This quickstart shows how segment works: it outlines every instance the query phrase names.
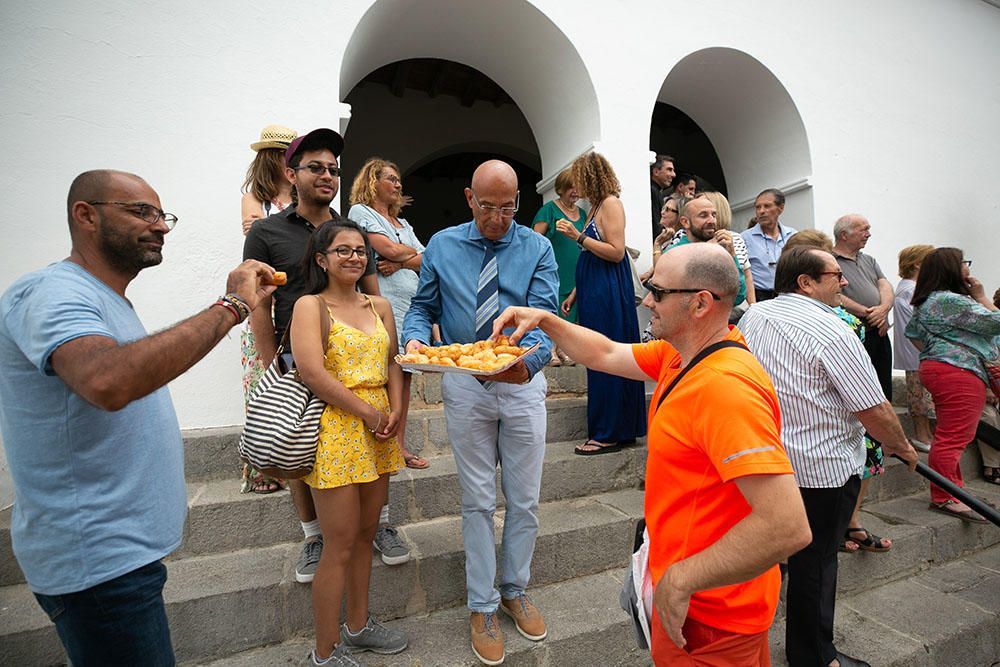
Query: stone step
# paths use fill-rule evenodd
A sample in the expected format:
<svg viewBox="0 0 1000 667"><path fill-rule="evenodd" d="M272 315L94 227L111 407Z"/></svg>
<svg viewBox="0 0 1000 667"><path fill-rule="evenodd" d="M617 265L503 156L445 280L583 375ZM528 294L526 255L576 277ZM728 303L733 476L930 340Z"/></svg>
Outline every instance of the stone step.
<svg viewBox="0 0 1000 667"><path fill-rule="evenodd" d="M169 577L165 593L175 649L180 660L204 660L279 641L312 628L310 587L294 583L294 565L300 546L297 541L267 547L169 560ZM540 586L625 566L636 517L642 515L642 492L632 489L540 504L539 513L540 528L532 567L532 581ZM448 516L403 526L399 529L412 548L413 559L404 565L389 567L375 558L372 575L371 598L373 614L382 619L400 618L462 604L465 599L464 555L461 538L461 517ZM0 643L15 665L51 664L60 651L54 630L24 583L0 588ZM502 531L504 512L499 510L496 519L497 539Z"/></svg>
<svg viewBox="0 0 1000 667"><path fill-rule="evenodd" d="M637 667L651 665L649 654L636 649L626 617L617 604L623 570L615 569L549 585L530 588L530 596L546 618L548 636L543 642L530 642L519 635L508 617L500 615L501 628L505 635L506 665L571 665ZM469 646L468 612L464 605L390 622L389 626L405 632L411 641L406 651L393 656L379 656L369 653L358 656L362 664L372 666L415 667L465 665L479 665ZM264 667L299 664L314 646L311 638L301 637L283 643L238 654L210 662L190 662L187 666L204 665L212 667Z"/></svg>
<svg viewBox="0 0 1000 667"><path fill-rule="evenodd" d="M940 566L906 579L868 588L853 594L839 593L835 624L835 642L840 650L882 667L948 667L996 664L1000 656L1000 545ZM546 615L550 637L538 644L523 640L505 617L501 621L506 636L507 664L544 665L651 665L648 654L635 648L629 626L616 602L623 572L616 569L560 583L530 589L532 597ZM468 648L466 610L459 606L395 621L388 624L407 633L412 642L402 654L383 657L366 654L360 658L365 665L478 665ZM189 662L186 667L264 667L299 664L313 647L312 639L305 636L208 662ZM771 657L775 667L784 667L784 617L779 614L770 632Z"/></svg>
<svg viewBox="0 0 1000 667"><path fill-rule="evenodd" d="M838 595L834 631L834 643L841 652L881 667L934 667L987 666L1000 664L1000 546L992 547L933 567L914 576L858 591L852 595ZM775 667L787 667L784 652L784 618L777 618L770 632L771 657Z"/></svg>
<svg viewBox="0 0 1000 667"><path fill-rule="evenodd" d="M220 657L270 643L281 642L311 629L310 587L294 583L293 568L300 544L292 543L169 561L170 579L165 593L178 659L196 661ZM926 510L926 491L912 496L867 504L862 514L863 523L873 531L894 540L893 549L886 553L840 554L839 589L843 597L877 602L880 589L894 584L917 581L956 561L990 564L1000 573L1000 529L969 524ZM642 492L627 490L541 504L539 512L540 530L531 577L536 586L564 582L624 566L634 519L642 513ZM409 624L418 616L464 603L464 566L459 517L447 516L401 526L400 530L414 551L412 562L391 568L374 559L371 593L373 614L383 619L404 618ZM0 644L18 660L10 664L49 664L58 659L59 648L52 629L25 585L0 587ZM1000 503L1000 491L984 482L970 482L968 487L984 497ZM497 536L502 529L503 511L497 513ZM926 607L914 606L909 613L918 614Z"/></svg>
<svg viewBox="0 0 1000 667"><path fill-rule="evenodd" d="M186 478L190 481L204 481L227 478L238 479L240 467L237 447L241 432L240 426L219 428L190 430L184 432ZM443 409L440 405L425 407L411 407L407 419L405 440L407 448L424 456L438 456L451 453ZM586 397L566 396L547 398L548 415L547 430L547 442L580 441L586 439Z"/></svg>
<svg viewBox="0 0 1000 667"><path fill-rule="evenodd" d="M301 531L288 493L280 492L264 495L239 493L237 479L188 484L189 514L181 547L172 557L176 558L271 545L300 539ZM544 462L540 501L544 503L625 489L637 489L643 477L646 451L644 446L629 447L616 454L585 458L572 453L574 443L551 443L547 448ZM424 470L405 469L390 479L390 522L398 526L459 514L461 497L454 460L450 455L430 458L431 467ZM504 505L497 472L498 508Z"/></svg>
<svg viewBox="0 0 1000 667"><path fill-rule="evenodd" d="M547 381L549 396L573 395L586 395L587 387L586 368L580 365L559 367L547 366L542 369ZM443 375L439 373L423 373L412 378L411 389L411 404L415 407L422 407L428 405L438 405L442 403L441 382Z"/></svg>
<svg viewBox="0 0 1000 667"><path fill-rule="evenodd" d="M867 552L841 553L839 559L838 590L850 595L871 588L873 583L882 583L910 577L930 569L939 564L1000 544L1000 528L990 524L971 524L928 510L929 494L925 490L909 496L878 502L865 502L859 515L861 524L877 535L892 539L893 545L889 551L880 553ZM996 504L1000 504L1000 487L978 480L967 482L967 487L971 492Z"/></svg>
<svg viewBox="0 0 1000 667"><path fill-rule="evenodd" d="M240 493L238 478L188 483L188 513L182 546L170 557L174 559L271 545L299 540L302 533L288 492L279 492L265 495ZM540 503L638 487L644 475L646 449L641 442L616 454L591 457L576 456L572 451L577 442L552 443L547 446L543 469ZM394 525L416 522L459 513L461 496L454 459L450 455L430 458L431 467L424 470L405 469L390 479L390 517ZM22 583L24 579L14 557L10 541L10 510L0 513L0 586ZM498 492L498 506L503 507L503 495Z"/></svg>
<svg viewBox="0 0 1000 667"><path fill-rule="evenodd" d="M188 483L189 513L183 544L173 558L269 545L299 539L300 531L287 492L264 495L238 493L238 477L231 476L225 479ZM546 451L540 501L545 502L634 487L643 479L646 450L642 443L612 455L582 457L571 453L577 441L549 444ZM404 470L392 478L390 486L390 518L394 524L403 524L457 513L460 506L460 493L453 457L446 455L431 458L431 468L424 470ZM885 473L871 484L867 501L868 505L926 491L928 486L924 478L907 470L903 463L895 459L887 459ZM0 512L0 586L22 583L24 579L13 555L10 540L11 509ZM981 475L979 454L970 446L962 455L961 466L966 480L977 480ZM499 506L503 504L502 494L498 495Z"/></svg>

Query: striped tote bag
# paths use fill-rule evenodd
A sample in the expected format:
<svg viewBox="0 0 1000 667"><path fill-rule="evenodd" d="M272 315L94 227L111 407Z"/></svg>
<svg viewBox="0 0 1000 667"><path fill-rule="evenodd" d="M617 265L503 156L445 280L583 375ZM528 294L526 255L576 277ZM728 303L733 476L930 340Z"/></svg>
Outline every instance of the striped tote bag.
<svg viewBox="0 0 1000 667"><path fill-rule="evenodd" d="M256 469L268 476L286 479L301 478L311 471L315 462L321 416L325 406L300 379L296 369L286 371L281 357L283 349L280 345L274 359L260 380L248 403L245 425L238 447L240 455Z"/></svg>

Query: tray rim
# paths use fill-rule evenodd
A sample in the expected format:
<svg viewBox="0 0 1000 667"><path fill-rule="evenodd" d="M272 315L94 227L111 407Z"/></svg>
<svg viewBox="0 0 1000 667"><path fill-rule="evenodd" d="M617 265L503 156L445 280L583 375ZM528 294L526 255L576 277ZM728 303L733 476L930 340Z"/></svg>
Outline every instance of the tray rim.
<svg viewBox="0 0 1000 667"><path fill-rule="evenodd" d="M498 369L490 371L484 371L464 368L456 366L445 366L434 364L416 364L399 362L402 354L395 355L394 359L404 371L409 370L417 370L423 372L452 373L481 376L486 377L498 374L507 370L525 357L537 350L540 346L540 342L536 342L535 344L525 349L525 351L521 356Z"/></svg>

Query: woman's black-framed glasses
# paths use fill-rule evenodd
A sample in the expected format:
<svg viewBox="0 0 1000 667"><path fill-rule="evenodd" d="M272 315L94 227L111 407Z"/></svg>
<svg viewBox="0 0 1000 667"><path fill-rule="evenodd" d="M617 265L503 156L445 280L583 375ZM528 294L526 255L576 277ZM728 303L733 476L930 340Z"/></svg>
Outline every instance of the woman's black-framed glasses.
<svg viewBox="0 0 1000 667"><path fill-rule="evenodd" d="M345 246L339 246L324 252L325 255L335 254L342 259L348 259L353 255L357 255L359 259L367 259L367 250L363 247L353 248Z"/></svg>
<svg viewBox="0 0 1000 667"><path fill-rule="evenodd" d="M972 260L970 259L966 259L968 260L962 260L962 264L963 264L967 267L971 267L972 263Z"/></svg>
<svg viewBox="0 0 1000 667"><path fill-rule="evenodd" d="M721 297L710 290L701 288L661 288L652 284L650 279L643 283L643 287L651 293L655 302L659 303L663 297L672 294L678 294L707 292L712 296L713 300L721 301Z"/></svg>

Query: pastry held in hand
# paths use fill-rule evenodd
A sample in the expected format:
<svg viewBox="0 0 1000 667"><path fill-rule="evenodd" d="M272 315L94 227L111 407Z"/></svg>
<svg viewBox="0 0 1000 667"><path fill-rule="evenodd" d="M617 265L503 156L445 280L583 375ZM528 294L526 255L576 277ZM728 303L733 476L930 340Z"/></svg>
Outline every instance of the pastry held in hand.
<svg viewBox="0 0 1000 667"><path fill-rule="evenodd" d="M287 276L286 272L280 271L276 271L269 277L264 277L261 281L261 285L272 285L281 286L287 284Z"/></svg>

